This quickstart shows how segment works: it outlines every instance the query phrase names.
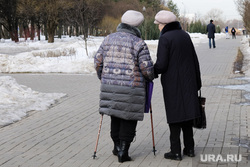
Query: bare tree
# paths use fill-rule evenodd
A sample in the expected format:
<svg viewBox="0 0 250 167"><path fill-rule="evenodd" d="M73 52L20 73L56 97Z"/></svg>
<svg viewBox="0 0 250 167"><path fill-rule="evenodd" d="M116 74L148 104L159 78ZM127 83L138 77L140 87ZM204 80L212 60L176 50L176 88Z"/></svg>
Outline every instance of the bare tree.
<svg viewBox="0 0 250 167"><path fill-rule="evenodd" d="M244 24L245 27L248 32L250 32L250 0L237 0L236 3L238 7L238 10L239 12L242 17Z"/></svg>
<svg viewBox="0 0 250 167"><path fill-rule="evenodd" d="M248 32L250 32L250 1L249 1L245 3L245 10L243 18L244 24Z"/></svg>
<svg viewBox="0 0 250 167"><path fill-rule="evenodd" d="M31 40L34 40L35 34L35 22L37 18L36 16L37 12L37 11L35 10L37 5L38 7L37 0L18 0L17 10L20 16L20 20L22 20L22 24L25 34L25 39L28 39L26 38L31 37ZM29 31L29 23L31 26L31 31Z"/></svg>
<svg viewBox="0 0 250 167"><path fill-rule="evenodd" d="M235 3L237 5L238 9L240 15L243 16L244 15L245 7L245 3L250 0L236 0Z"/></svg>
<svg viewBox="0 0 250 167"><path fill-rule="evenodd" d="M11 37L13 41L18 41L18 25L20 32L20 36L25 35L25 38L31 37L31 41L35 36L35 32L37 29L38 38L40 41L40 31L41 27L44 27L44 34L49 43L54 42L54 37L57 30L59 38L62 27L73 29L74 27L77 34L83 34L86 46L89 33L94 32L95 29L101 29L101 22L104 17L109 17L114 19L115 21L120 20L121 15L128 9L132 9L142 11L143 5L148 9L144 14L146 20L154 17L154 14L162 8L162 0L88 0L14 0L0 0L0 33L1 37L7 34ZM48 39L46 34L48 34Z"/></svg>
<svg viewBox="0 0 250 167"><path fill-rule="evenodd" d="M221 19L222 17L223 11L219 9L211 9L210 12L209 10L205 16L205 19L209 20L208 21L212 19L216 21L217 20L223 20Z"/></svg>
<svg viewBox="0 0 250 167"><path fill-rule="evenodd" d="M17 4L17 0L0 0L0 25L4 25L3 26L10 34L12 41L18 42L19 41L18 34L18 17L16 8Z"/></svg>
<svg viewBox="0 0 250 167"><path fill-rule="evenodd" d="M83 34L83 38L85 42L85 47L87 55L88 55L87 45L87 41L89 30L89 28L93 27L98 23L100 22L104 15L104 13L102 13L102 6L104 5L103 0L74 0L74 5L71 9L67 10L66 15L68 19L68 22L75 26L75 27L78 33L79 28L82 30Z"/></svg>
<svg viewBox="0 0 250 167"><path fill-rule="evenodd" d="M46 13L45 15L46 25L48 33L49 39L48 37L48 42L51 43L55 42L54 41L55 31L58 25L60 20L60 16L62 15L65 10L69 9L72 5L72 1L64 0L43 0L45 1L41 1L41 5L43 5L45 9L44 13L45 12Z"/></svg>
<svg viewBox="0 0 250 167"><path fill-rule="evenodd" d="M215 25L216 25L216 32L219 32L217 33L221 32L221 27L224 27L225 25L225 23L222 18L223 12L222 10L218 9L212 9L204 16L206 17L204 17L207 23L212 19L213 20Z"/></svg>

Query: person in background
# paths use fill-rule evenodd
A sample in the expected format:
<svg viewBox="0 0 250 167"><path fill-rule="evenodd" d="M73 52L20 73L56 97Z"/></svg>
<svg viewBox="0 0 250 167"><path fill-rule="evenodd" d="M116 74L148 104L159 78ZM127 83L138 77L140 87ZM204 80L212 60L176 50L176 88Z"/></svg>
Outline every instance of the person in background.
<svg viewBox="0 0 250 167"><path fill-rule="evenodd" d="M117 156L119 162L131 161L131 157L129 155L129 151L130 145L134 138L136 133L137 122L143 120L144 114L145 102L146 98L145 85L147 81L152 81L154 78L154 72L153 63L147 45L141 38L141 33L137 27L144 21L144 17L142 13L132 10L128 10L121 16L121 22L117 28L117 32L111 34L106 37L105 38L97 52L94 58L95 67L98 77L101 81L100 96L100 106L99 113L109 115L111 118L111 137L114 143L113 154Z"/></svg>
<svg viewBox="0 0 250 167"><path fill-rule="evenodd" d="M226 39L229 39L228 28L228 26L226 26L225 31L226 35Z"/></svg>
<svg viewBox="0 0 250 167"><path fill-rule="evenodd" d="M236 31L234 27L232 27L231 31L232 35L232 39L236 39Z"/></svg>
<svg viewBox="0 0 250 167"><path fill-rule="evenodd" d="M210 24L207 25L207 27L206 31L208 32L209 44L209 48L211 49L213 43L213 48L216 48L215 43L215 39L214 41L215 35L215 25L213 24L213 20L210 20ZM212 43L211 45L211 41L212 39Z"/></svg>
<svg viewBox="0 0 250 167"><path fill-rule="evenodd" d="M162 86L167 120L170 130L170 152L165 153L164 156L167 159L178 160L182 160L180 136L181 130L183 133L184 145L183 154L191 157L195 156L194 148L193 129L193 119L200 116L199 111L198 91L201 87L200 69L198 59L193 44L189 35L184 31L182 29L176 17L171 11L161 10L156 14L154 23L157 24L161 34L159 40L157 52L157 59L154 68L155 76L161 73L161 82Z"/></svg>

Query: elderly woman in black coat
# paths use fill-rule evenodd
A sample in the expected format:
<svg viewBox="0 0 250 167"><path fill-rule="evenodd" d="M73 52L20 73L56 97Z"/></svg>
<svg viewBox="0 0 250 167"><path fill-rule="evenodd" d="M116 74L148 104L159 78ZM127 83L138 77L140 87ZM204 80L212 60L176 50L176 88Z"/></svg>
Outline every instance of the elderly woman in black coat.
<svg viewBox="0 0 250 167"><path fill-rule="evenodd" d="M154 23L159 25L159 30L161 31L161 35L159 41L157 55L157 59L154 68L155 75L161 74L161 85L162 83L167 120L170 130L170 139L171 151L164 154L165 159L182 160L181 151L180 134L181 130L183 131L184 147L183 154L191 157L195 156L194 149L193 129L192 125L193 119L200 116L199 113L198 91L201 87L200 69L198 59L193 44L189 35L181 29L180 23L176 20L176 16L171 12L163 10L156 14Z"/></svg>

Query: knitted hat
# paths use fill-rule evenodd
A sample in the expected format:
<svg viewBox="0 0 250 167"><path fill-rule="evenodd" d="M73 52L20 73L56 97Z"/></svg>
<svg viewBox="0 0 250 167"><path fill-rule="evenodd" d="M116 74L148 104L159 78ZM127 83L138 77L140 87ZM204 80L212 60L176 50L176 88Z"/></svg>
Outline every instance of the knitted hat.
<svg viewBox="0 0 250 167"><path fill-rule="evenodd" d="M142 13L137 11L131 10L126 11L124 14L123 14L121 18L121 22L132 26L137 27L142 24L143 20L144 22L144 17Z"/></svg>
<svg viewBox="0 0 250 167"><path fill-rule="evenodd" d="M162 10L160 11L155 15L155 19L154 23L157 24L167 24L172 22L177 21L177 19L175 15L171 12L166 10Z"/></svg>

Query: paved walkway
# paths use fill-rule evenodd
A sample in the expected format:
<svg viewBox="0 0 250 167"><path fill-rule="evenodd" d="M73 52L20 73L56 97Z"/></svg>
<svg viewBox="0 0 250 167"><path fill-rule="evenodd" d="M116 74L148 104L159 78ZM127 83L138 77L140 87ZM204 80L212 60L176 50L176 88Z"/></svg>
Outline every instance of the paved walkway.
<svg viewBox="0 0 250 167"><path fill-rule="evenodd" d="M110 130L109 126L110 120L109 116L104 116L96 159L92 158L95 146L100 117L98 113L99 91L100 83L95 75L31 74L12 74L11 76L17 79L18 83L30 87L34 90L46 93L67 93L68 96L60 100L57 104L47 111L37 112L30 112L28 117L20 121L8 126L0 128L0 167L99 167L192 167L196 166L203 167L208 166L215 167L218 163L206 162L200 162L198 166L196 161L205 161L210 155L214 155L217 159L221 159L220 155L225 159L227 155L234 156L235 154L239 156L235 160L242 160L239 162L221 163L217 166L244 167L250 167L249 145L250 135L249 129L250 117L250 106L240 105L240 103L245 102L244 96L244 91L238 90L230 90L216 87L220 85L242 84L246 81L233 79L238 75L232 74L232 65L236 56L238 46L240 45L240 38L235 40L229 39L223 39L216 41L217 49L209 49L207 43L199 44L196 48L200 62L203 85L201 94L207 98L206 108L208 128L204 130L195 130L196 157L192 158L184 156L182 161L178 161L168 160L163 158L164 153L169 151L169 131L165 114L163 101L159 79L155 80L155 86L153 94L153 114L155 135L156 151L156 157L152 152L152 143L150 118L149 114L145 114L145 119L138 124L136 138L130 149L130 154L133 160L132 162L118 163L117 158L112 155L113 144L109 136Z"/></svg>

